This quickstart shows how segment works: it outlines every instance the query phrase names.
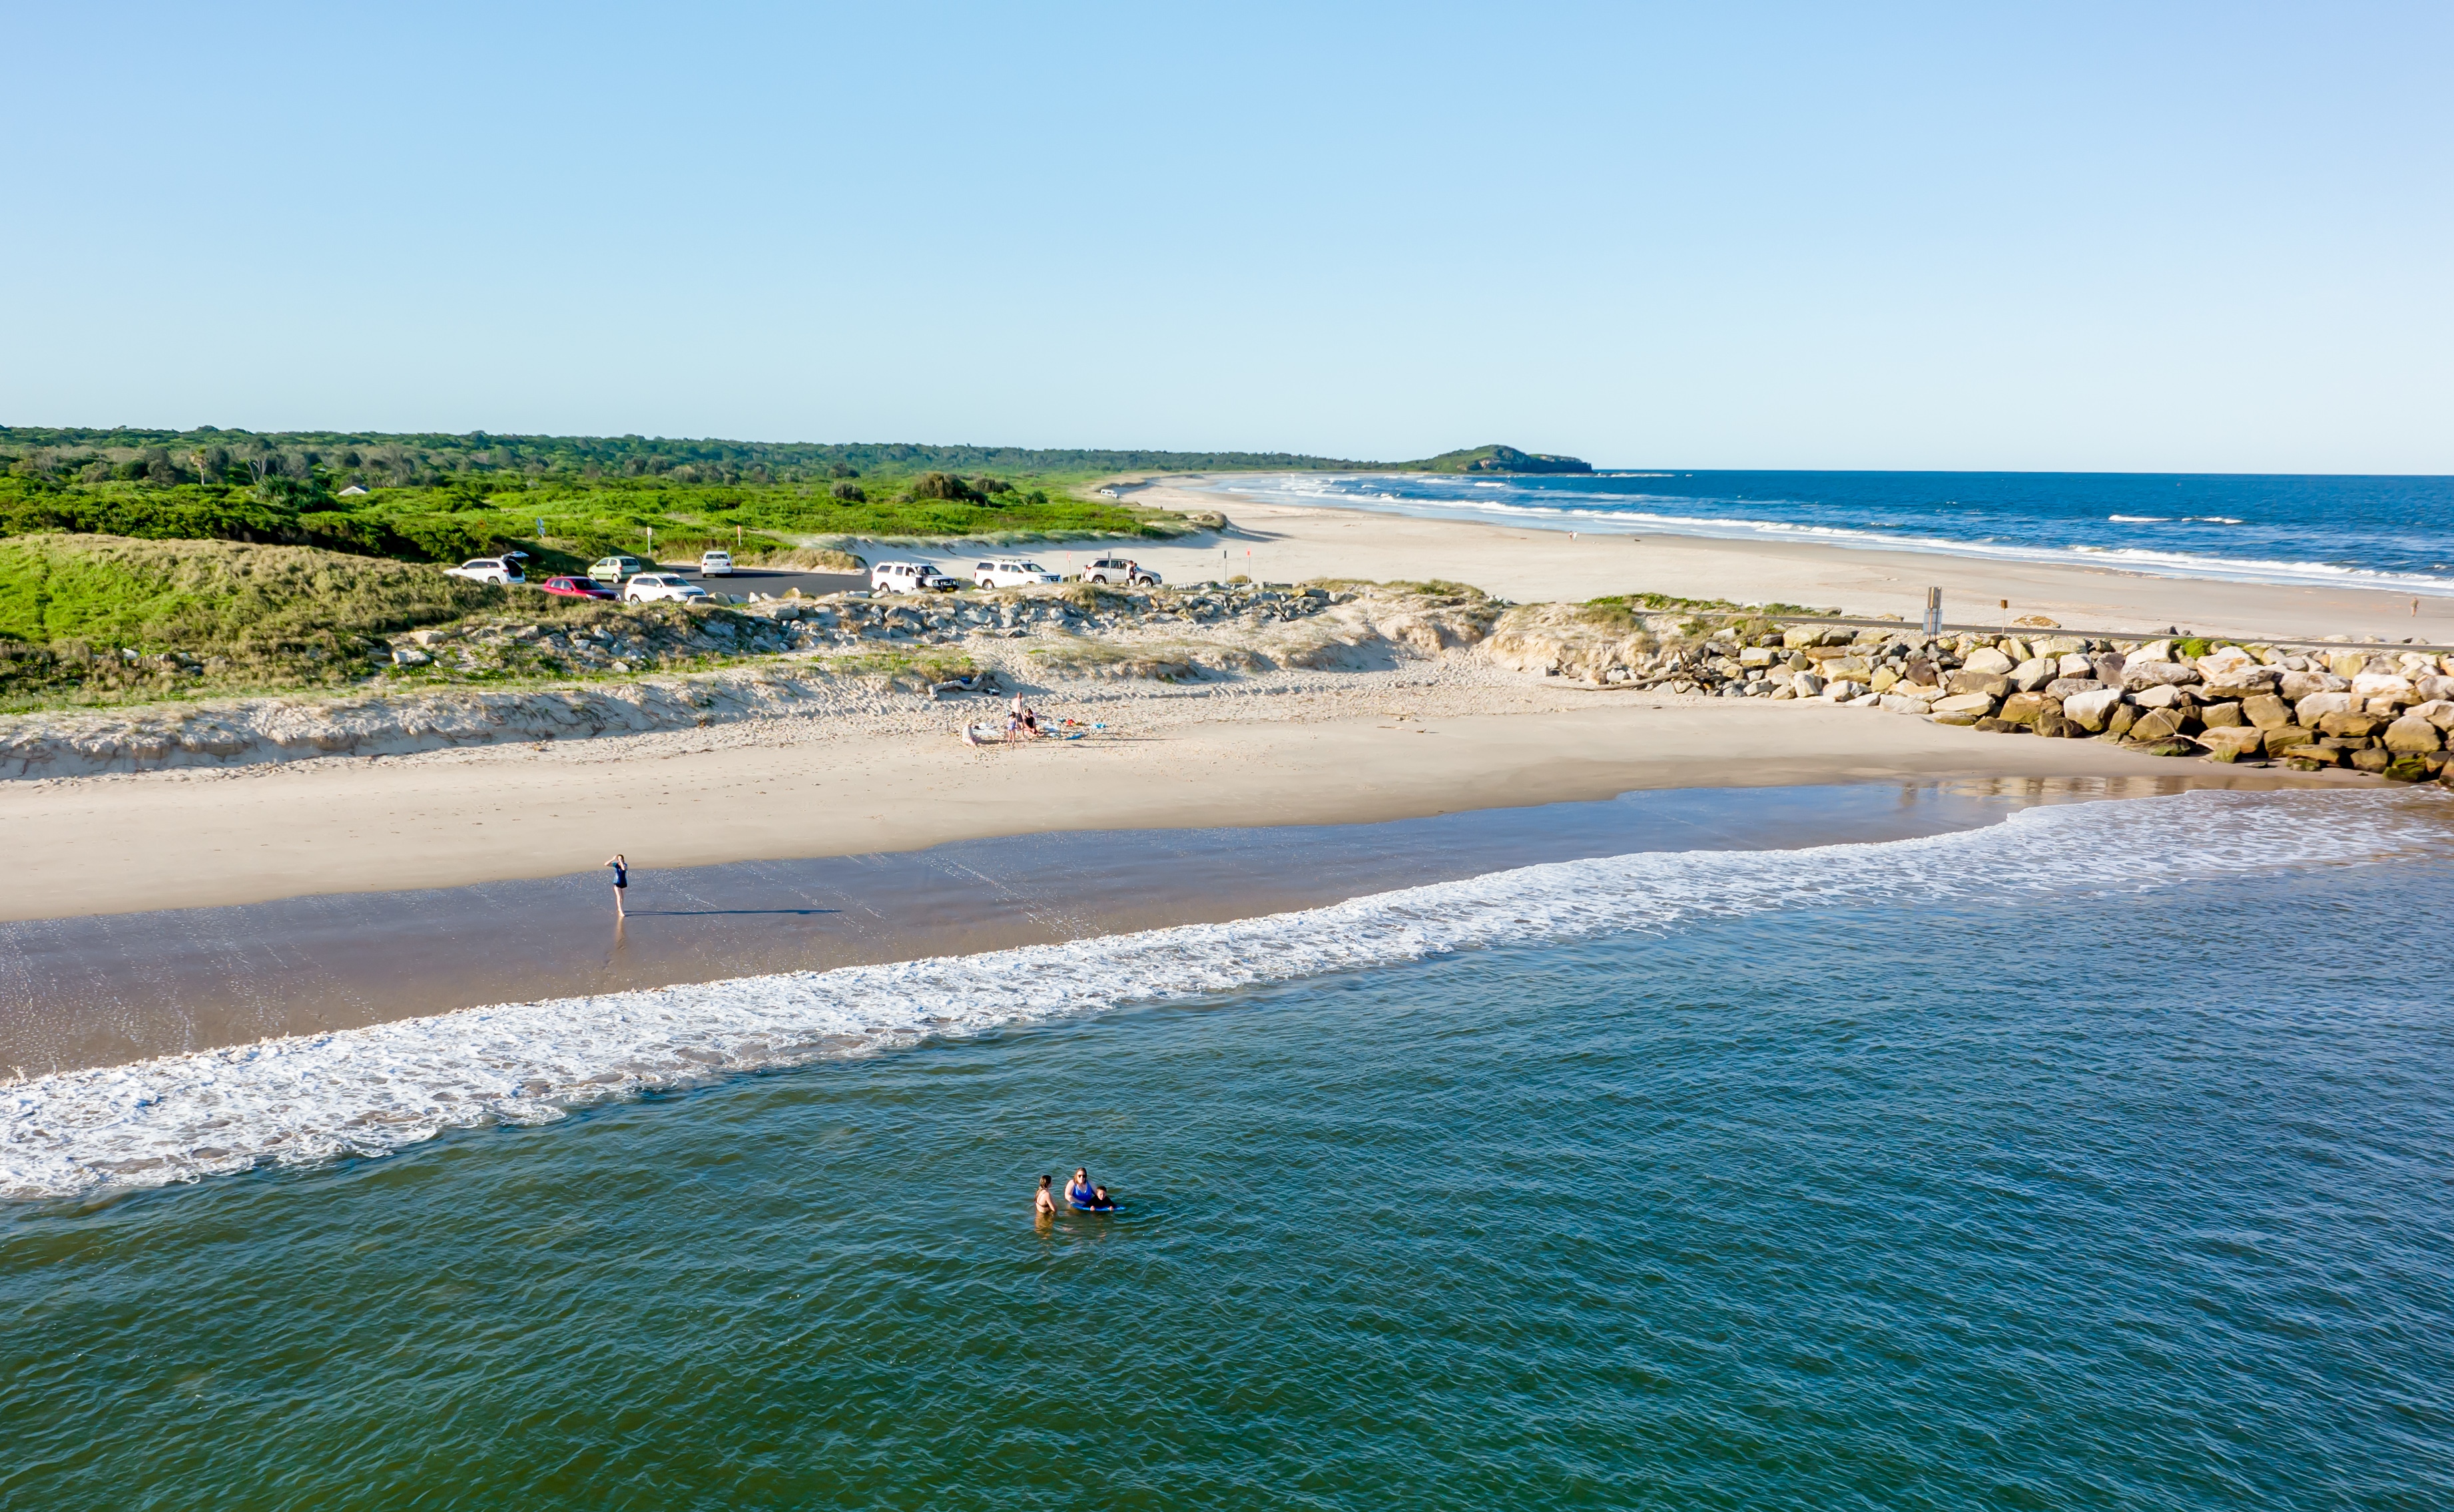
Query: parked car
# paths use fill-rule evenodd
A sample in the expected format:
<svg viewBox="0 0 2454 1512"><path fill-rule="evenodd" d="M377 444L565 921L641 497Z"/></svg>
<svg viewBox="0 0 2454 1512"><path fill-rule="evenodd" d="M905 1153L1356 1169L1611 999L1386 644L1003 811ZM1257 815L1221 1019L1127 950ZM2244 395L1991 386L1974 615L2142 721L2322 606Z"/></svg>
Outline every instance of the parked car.
<svg viewBox="0 0 2454 1512"><path fill-rule="evenodd" d="M876 563L871 569L872 592L955 591L962 586L933 563L922 561L892 561Z"/></svg>
<svg viewBox="0 0 2454 1512"><path fill-rule="evenodd" d="M734 570L733 561L729 553L721 550L711 550L703 553L699 561L699 570L702 576L720 576L731 575Z"/></svg>
<svg viewBox="0 0 2454 1512"><path fill-rule="evenodd" d="M661 601L686 602L708 599L708 593L678 574L666 572L642 572L631 578L624 587L622 597L626 603L644 603Z"/></svg>
<svg viewBox="0 0 2454 1512"><path fill-rule="evenodd" d="M1056 583L1061 581L1059 575L1049 571L1036 562L1020 559L993 559L976 563L973 574L975 584L981 588L1000 587Z"/></svg>
<svg viewBox="0 0 2454 1512"><path fill-rule="evenodd" d="M544 592L557 596L600 600L613 600L615 592L603 587L591 578L563 575L547 579L539 586Z"/></svg>
<svg viewBox="0 0 2454 1512"><path fill-rule="evenodd" d="M519 584L525 581L518 560L507 557L472 559L455 567L447 568L445 574L476 582L494 584Z"/></svg>
<svg viewBox="0 0 2454 1512"><path fill-rule="evenodd" d="M1103 584L1117 583L1129 586L1157 587L1161 583L1161 576L1154 570L1142 567L1130 559L1106 557L1093 561L1084 569L1082 575L1086 582Z"/></svg>
<svg viewBox="0 0 2454 1512"><path fill-rule="evenodd" d="M640 573L654 570L654 565L629 554L614 554L601 559L590 567L589 576L596 582L619 584Z"/></svg>

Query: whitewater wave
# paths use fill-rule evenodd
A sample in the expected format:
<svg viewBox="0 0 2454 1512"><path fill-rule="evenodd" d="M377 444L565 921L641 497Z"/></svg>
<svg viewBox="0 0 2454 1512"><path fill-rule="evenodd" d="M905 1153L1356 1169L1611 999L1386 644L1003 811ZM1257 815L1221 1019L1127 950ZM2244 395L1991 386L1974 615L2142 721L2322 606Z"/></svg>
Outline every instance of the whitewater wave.
<svg viewBox="0 0 2454 1512"><path fill-rule="evenodd" d="M1993 827L1936 837L1783 851L1644 853L1532 866L1241 922L1185 926L979 954L490 1007L111 1067L56 1073L0 1086L0 1197L41 1200L110 1185L156 1185L251 1168L384 1153L464 1126L551 1122L582 1104L751 1071L873 1053L923 1041L1492 947L1672 929L1687 921L1833 905L1881 908L1907 920L1935 905L1976 899L2008 909L2038 895L2134 890L2278 867L2375 861L2414 849L2407 794L2198 794L2028 809Z"/></svg>

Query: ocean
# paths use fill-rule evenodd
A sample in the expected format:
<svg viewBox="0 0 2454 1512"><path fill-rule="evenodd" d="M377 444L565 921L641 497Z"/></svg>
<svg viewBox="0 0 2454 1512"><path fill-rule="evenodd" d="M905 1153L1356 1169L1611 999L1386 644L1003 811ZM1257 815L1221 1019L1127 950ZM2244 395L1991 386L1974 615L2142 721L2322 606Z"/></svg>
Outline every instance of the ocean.
<svg viewBox="0 0 2454 1512"><path fill-rule="evenodd" d="M2169 576L2377 588L2426 595L2454 595L2454 477L1660 470L1496 478L1420 474L1285 474L1221 478L1201 486L1269 500L1595 531L1812 542L1835 546L2105 567Z"/></svg>
<svg viewBox="0 0 2454 1512"><path fill-rule="evenodd" d="M490 1008L13 1083L0 1099L0 1507L2431 1507L2454 1501L2454 1031L2437 945L2454 893L2454 800L2408 791L2212 792L2025 806L1944 831L1824 846L1655 848L1540 862L1273 914L993 951ZM1123 1212L1034 1223L1033 1178L1083 1165L1122 1194Z"/></svg>

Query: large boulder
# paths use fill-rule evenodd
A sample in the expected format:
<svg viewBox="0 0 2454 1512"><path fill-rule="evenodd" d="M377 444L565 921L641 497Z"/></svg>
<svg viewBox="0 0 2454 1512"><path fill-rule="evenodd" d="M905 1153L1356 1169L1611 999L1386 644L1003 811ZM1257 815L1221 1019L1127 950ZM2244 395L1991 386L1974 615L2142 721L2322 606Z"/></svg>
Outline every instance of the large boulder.
<svg viewBox="0 0 2454 1512"><path fill-rule="evenodd" d="M2122 681L2126 659L2119 653L2108 652L2096 655L2092 659L2095 678L2111 686L2120 686Z"/></svg>
<svg viewBox="0 0 2454 1512"><path fill-rule="evenodd" d="M2217 648L2198 659L2196 665L2202 678L2209 684L2225 684L2260 665L2255 657L2242 647L2229 646Z"/></svg>
<svg viewBox="0 0 2454 1512"><path fill-rule="evenodd" d="M2011 670L2010 679L2013 686L2023 692L2032 692L2042 687L2056 677L2058 668L2057 665L2041 658L2030 658L2020 663Z"/></svg>
<svg viewBox="0 0 2454 1512"><path fill-rule="evenodd" d="M1997 706L1997 700L1983 693L1965 693L1952 695L1934 701L1932 706L1936 714L1969 714L1979 717L1991 716Z"/></svg>
<svg viewBox="0 0 2454 1512"><path fill-rule="evenodd" d="M2124 665L2123 685L2134 692L2160 686L2175 686L2200 682L2200 676L2195 668L2186 664L2169 661L2144 661L2134 658Z"/></svg>
<svg viewBox="0 0 2454 1512"><path fill-rule="evenodd" d="M1985 646L1972 651L1963 660L1963 666L1970 670L2007 676L2013 669L2015 665L2011 658L2001 651Z"/></svg>
<svg viewBox="0 0 2454 1512"><path fill-rule="evenodd" d="M2273 668L2261 667L2230 676L2219 683L2210 681L2205 696L2219 700L2237 700L2257 694L2271 693L2279 686L2283 673Z"/></svg>
<svg viewBox="0 0 2454 1512"><path fill-rule="evenodd" d="M2093 678L2082 677L2062 677L2048 683L2043 689L2049 696L2065 699L2081 693L2102 690L2107 685Z"/></svg>
<svg viewBox="0 0 2454 1512"><path fill-rule="evenodd" d="M2317 731L2298 726L2285 726L2262 730L2262 746L2267 755L2276 756L2300 746L2316 745L2320 737Z"/></svg>
<svg viewBox="0 0 2454 1512"><path fill-rule="evenodd" d="M2202 731L2197 738L2201 745L2226 760L2235 760L2258 754L2263 746L2263 732L2254 726L2212 726Z"/></svg>
<svg viewBox="0 0 2454 1512"><path fill-rule="evenodd" d="M2103 731L2113 710L2122 706L2122 694L2118 688L2103 688L2078 693L2064 698L2062 711L2066 718L2091 731Z"/></svg>
<svg viewBox="0 0 2454 1512"><path fill-rule="evenodd" d="M2406 715L2386 726L2382 737L2385 750L2402 754L2427 752L2444 748L2439 729L2426 719Z"/></svg>
<svg viewBox="0 0 2454 1512"><path fill-rule="evenodd" d="M2057 661L2057 677L2064 679L2096 679L2095 664L2088 656L2074 652L2060 656Z"/></svg>
<svg viewBox="0 0 2454 1512"><path fill-rule="evenodd" d="M2267 729L2280 727L2292 723L2292 709L2283 699L2272 694L2255 694L2242 701L2241 706L2243 717L2250 725Z"/></svg>
<svg viewBox="0 0 2454 1512"><path fill-rule="evenodd" d="M2454 677L2440 675L2426 675L2415 679L2415 692L2419 700L2430 702L2454 700Z"/></svg>
<svg viewBox="0 0 2454 1512"><path fill-rule="evenodd" d="M2208 728L2241 726L2247 725L2239 702L2210 703L2201 706L2195 711L2203 726Z"/></svg>
<svg viewBox="0 0 2454 1512"><path fill-rule="evenodd" d="M1802 698L1812 698L1820 695L1825 686L1824 679L1813 672L1800 671L1792 675L1790 684L1796 697Z"/></svg>
<svg viewBox="0 0 2454 1512"><path fill-rule="evenodd" d="M2136 692L2130 701L2142 708L2172 709L2189 707L2189 697L2178 687L2167 685L2154 685Z"/></svg>
<svg viewBox="0 0 2454 1512"><path fill-rule="evenodd" d="M1971 668L1962 668L1946 674L1944 685L1952 694L1983 693L1992 697L2001 697L2010 690L2009 679L2001 673Z"/></svg>
<svg viewBox="0 0 2454 1512"><path fill-rule="evenodd" d="M1887 693L1880 697L1878 706L1887 711L1898 713L1925 714L1932 711L1933 706L1929 700L1897 693Z"/></svg>
<svg viewBox="0 0 2454 1512"><path fill-rule="evenodd" d="M2383 717L2361 709L2327 713L2320 717L2315 726L2325 735L2357 740L2372 738L2389 722Z"/></svg>
<svg viewBox="0 0 2454 1512"><path fill-rule="evenodd" d="M2295 723L2314 728L2324 716L2350 711L2354 706L2353 696L2347 691L2323 691L2308 694L2295 703Z"/></svg>
<svg viewBox="0 0 2454 1512"><path fill-rule="evenodd" d="M2038 655L2049 657L2062 657L2083 653L2086 647L2086 641L2080 637L2065 635L2056 635L2042 638L2036 643L2035 650Z"/></svg>
<svg viewBox="0 0 2454 1512"><path fill-rule="evenodd" d="M2169 661L2172 656L2172 643L2166 639L2140 644L2127 656L2131 663Z"/></svg>
<svg viewBox="0 0 2454 1512"><path fill-rule="evenodd" d="M2405 704L2416 701L2415 686L2409 679L2394 674L2368 672L2352 678L2350 691L2355 698L2363 700L2390 699Z"/></svg>
<svg viewBox="0 0 2454 1512"><path fill-rule="evenodd" d="M2005 723L2017 725L2034 725L2049 706L2045 696L2037 691L2022 691L2011 695L2003 701L1997 717Z"/></svg>
<svg viewBox="0 0 2454 1512"><path fill-rule="evenodd" d="M2317 671L2286 671L2280 681L2278 692L2287 701L2295 703L2314 693L2328 691L2343 691L2349 688L2349 681L2321 670Z"/></svg>
<svg viewBox="0 0 2454 1512"><path fill-rule="evenodd" d="M2442 730L2454 730L2454 700L2433 700L2412 706L2406 712L2406 716L2424 718Z"/></svg>
<svg viewBox="0 0 2454 1512"><path fill-rule="evenodd" d="M2349 762L2356 769L2374 774L2383 774L2397 758L2387 750L2373 747L2355 750L2349 753Z"/></svg>
<svg viewBox="0 0 2454 1512"><path fill-rule="evenodd" d="M2328 669L2335 676L2345 679L2350 679L2367 670L2369 656L2367 651L2352 650L2333 653L2326 658Z"/></svg>
<svg viewBox="0 0 2454 1512"><path fill-rule="evenodd" d="M2148 709L2141 714L2126 733L2126 738L2135 743L2151 744L2179 737L2182 733L2182 716L2178 711L2170 709Z"/></svg>

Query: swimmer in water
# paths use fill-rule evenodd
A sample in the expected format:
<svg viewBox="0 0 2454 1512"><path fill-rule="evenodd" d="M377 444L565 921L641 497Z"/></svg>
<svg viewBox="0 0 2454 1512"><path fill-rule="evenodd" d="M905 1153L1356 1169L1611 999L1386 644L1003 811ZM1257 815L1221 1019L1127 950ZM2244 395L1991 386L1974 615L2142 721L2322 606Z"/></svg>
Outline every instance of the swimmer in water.
<svg viewBox="0 0 2454 1512"><path fill-rule="evenodd" d="M1065 1198L1068 1204L1076 1207L1088 1207L1093 1203L1093 1188L1088 1177L1086 1168L1077 1168L1065 1190Z"/></svg>
<svg viewBox="0 0 2454 1512"><path fill-rule="evenodd" d="M1113 1209L1116 1205L1113 1198L1102 1184L1094 1187L1093 1206L1095 1210Z"/></svg>
<svg viewBox="0 0 2454 1512"><path fill-rule="evenodd" d="M1039 1179L1035 1204L1035 1217L1054 1217L1057 1211L1052 1191L1052 1176L1042 1175Z"/></svg>

